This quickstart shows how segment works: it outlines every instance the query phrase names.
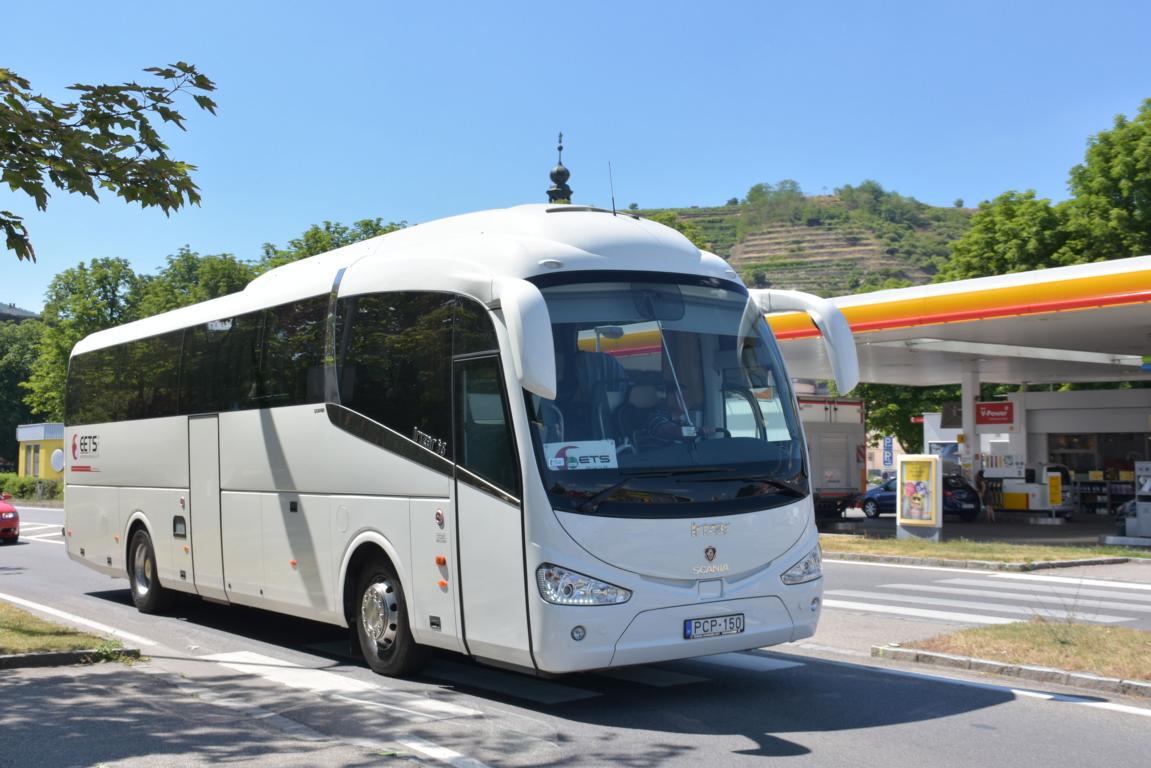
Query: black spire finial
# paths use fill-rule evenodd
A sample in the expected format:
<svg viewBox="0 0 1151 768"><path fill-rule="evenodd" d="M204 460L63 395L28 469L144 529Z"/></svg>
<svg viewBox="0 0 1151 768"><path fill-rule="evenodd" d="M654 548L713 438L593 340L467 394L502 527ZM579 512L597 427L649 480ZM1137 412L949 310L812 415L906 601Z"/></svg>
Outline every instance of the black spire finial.
<svg viewBox="0 0 1151 768"><path fill-rule="evenodd" d="M557 164L550 173L550 178L553 183L547 191L549 202L554 203L571 203L572 191L566 182L570 177L570 172L562 163L563 135L560 131L558 142L558 157Z"/></svg>

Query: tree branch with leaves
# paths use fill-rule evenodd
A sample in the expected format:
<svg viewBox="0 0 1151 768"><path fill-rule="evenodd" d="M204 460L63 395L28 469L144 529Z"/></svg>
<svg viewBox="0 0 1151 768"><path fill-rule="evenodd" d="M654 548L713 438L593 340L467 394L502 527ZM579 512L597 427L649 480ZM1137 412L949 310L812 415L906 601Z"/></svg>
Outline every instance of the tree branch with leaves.
<svg viewBox="0 0 1151 768"><path fill-rule="evenodd" d="M50 187L99 200L99 189L145 207L159 207L165 214L201 200L199 190L190 175L197 167L171 157L155 125L157 120L184 130L184 117L175 107L177 99L188 94L198 107L215 115L216 104L207 94L215 90L215 84L190 64L178 62L167 67L153 67L143 70L162 80L161 85L143 85L133 82L117 85L73 85L68 88L81 94L75 102L59 103L32 91L29 81L8 69L0 68L0 180L12 190L30 196L39 210L47 210ZM35 261L35 252L22 217L0 209L0 223L6 246L21 260Z"/></svg>

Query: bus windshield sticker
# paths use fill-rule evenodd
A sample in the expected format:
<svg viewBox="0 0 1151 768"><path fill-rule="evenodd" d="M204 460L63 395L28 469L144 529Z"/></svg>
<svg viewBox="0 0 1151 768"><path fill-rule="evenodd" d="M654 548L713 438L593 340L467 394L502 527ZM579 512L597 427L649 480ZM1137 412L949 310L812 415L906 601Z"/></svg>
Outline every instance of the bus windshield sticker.
<svg viewBox="0 0 1151 768"><path fill-rule="evenodd" d="M613 468L618 468L615 440L600 440L598 441L580 441L544 443L544 451L548 468L552 470L583 470Z"/></svg>

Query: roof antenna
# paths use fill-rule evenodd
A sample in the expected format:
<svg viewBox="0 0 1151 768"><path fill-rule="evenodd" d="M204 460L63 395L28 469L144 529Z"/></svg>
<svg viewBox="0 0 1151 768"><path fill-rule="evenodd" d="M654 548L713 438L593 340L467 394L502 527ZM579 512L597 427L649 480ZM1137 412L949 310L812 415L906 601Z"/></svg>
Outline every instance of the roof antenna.
<svg viewBox="0 0 1151 768"><path fill-rule="evenodd" d="M612 212L614 217L616 214L616 206L614 194L614 184L612 172L612 166L610 160L608 161L609 171L609 186L611 193Z"/></svg>

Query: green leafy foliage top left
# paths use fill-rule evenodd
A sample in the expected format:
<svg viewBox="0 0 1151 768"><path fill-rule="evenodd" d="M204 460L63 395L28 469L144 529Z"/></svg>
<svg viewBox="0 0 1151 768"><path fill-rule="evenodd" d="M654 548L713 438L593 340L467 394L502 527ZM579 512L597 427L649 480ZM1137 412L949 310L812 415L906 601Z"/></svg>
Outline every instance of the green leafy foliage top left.
<svg viewBox="0 0 1151 768"><path fill-rule="evenodd" d="M180 94L190 96L198 107L214 114L216 104L207 94L215 90L215 84L189 63L178 62L167 67L154 67L143 70L159 78L161 84L73 85L69 87L80 94L77 101L59 103L32 91L29 81L8 69L0 68L0 180L13 191L29 195L39 210L46 210L51 187L99 200L98 190L104 190L143 207L158 207L166 213L200 201L199 189L189 176L196 167L171 157L155 125L169 122L184 131L184 116L174 107ZM22 218L8 211L0 211L0 224L7 247L21 260L35 260L35 252Z"/></svg>

